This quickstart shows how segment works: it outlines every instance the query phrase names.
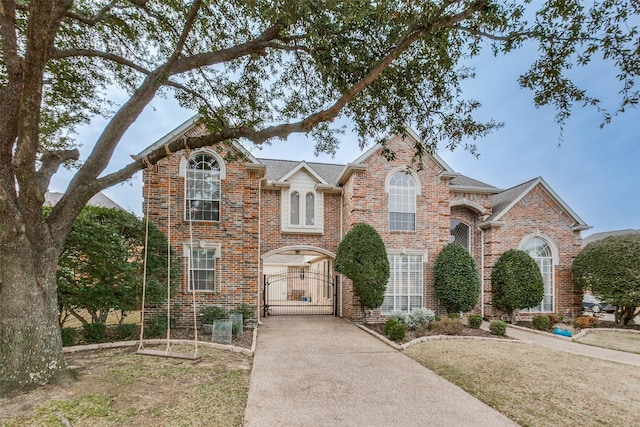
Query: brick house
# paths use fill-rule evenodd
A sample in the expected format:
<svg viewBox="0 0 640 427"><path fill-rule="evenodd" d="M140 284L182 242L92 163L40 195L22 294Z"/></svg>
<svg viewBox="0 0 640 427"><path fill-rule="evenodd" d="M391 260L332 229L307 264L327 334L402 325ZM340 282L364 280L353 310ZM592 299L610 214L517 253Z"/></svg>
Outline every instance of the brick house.
<svg viewBox="0 0 640 427"><path fill-rule="evenodd" d="M168 235L174 249L182 256L184 275L176 299L186 315L191 308L193 294L197 306L216 305L231 309L241 303L252 305L260 316L284 314L333 314L357 321L362 315L350 281L334 273L333 262L340 239L355 223L366 222L375 227L385 242L390 261L391 273L383 306L372 315L382 320L384 314L394 309L408 310L423 306L443 314L433 294L433 266L440 249L453 240L467 248L476 262L482 281L481 299L474 311L490 318L502 316L491 304L491 270L501 253L513 248L526 250L539 264L545 283L545 295L539 306L519 313L524 316L539 312L578 315L581 305L581 291L572 282L570 272L572 261L581 249L580 232L589 228L541 177L503 190L457 173L436 155L426 157L420 169L411 162L416 134L409 129L405 137L397 136L388 140L388 146L396 156L391 162L380 155L381 147L376 145L347 165L256 158L237 142L172 154L153 168L144 171L144 212ZM143 151L140 156L177 138L205 132L191 119Z"/></svg>

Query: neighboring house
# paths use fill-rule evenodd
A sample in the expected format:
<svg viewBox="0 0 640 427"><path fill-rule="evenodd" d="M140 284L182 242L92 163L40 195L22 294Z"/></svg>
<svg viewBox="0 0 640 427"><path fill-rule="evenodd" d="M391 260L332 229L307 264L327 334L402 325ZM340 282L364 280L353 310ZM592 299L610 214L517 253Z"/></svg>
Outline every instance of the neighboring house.
<svg viewBox="0 0 640 427"><path fill-rule="evenodd" d="M144 201L150 217L169 237L173 247L183 255L184 278L176 298L185 313L190 310L194 288L197 306L218 305L230 309L241 303L251 304L261 315L296 314L334 314L358 321L361 314L351 281L340 277L333 270L334 257L340 240L355 223L366 222L376 228L385 243L389 257L391 272L383 305L372 315L380 319L392 309L410 310L415 307L427 307L443 313L434 296L433 267L437 255L446 244L455 241L467 248L475 260L482 277L482 298L474 311L491 318L502 316L491 304L491 270L501 253L513 248L526 250L540 266L545 285L545 293L540 305L523 313L556 312L572 315L581 312L581 290L572 284L570 270L573 259L581 249L580 232L589 228L541 177L506 190L502 190L457 173L436 155L425 157L421 170L413 166L413 148L417 135L408 129L408 137L391 137L387 145L396 155L391 162L380 155L381 147L375 146L347 165L256 158L237 143L226 143L215 147L175 153L144 172ZM140 156L175 139L204 132L192 119L142 152Z"/></svg>
<svg viewBox="0 0 640 427"><path fill-rule="evenodd" d="M119 205L111 199L102 193L97 193L88 201L87 205L89 206L102 207L121 210L121 212L125 210ZM45 201L44 205L49 207L53 207L60 200L64 194L57 192L51 192L47 191L45 194Z"/></svg>
<svg viewBox="0 0 640 427"><path fill-rule="evenodd" d="M616 230L612 231L595 233L583 238L582 243L583 247L592 242L604 239L608 237L625 235L629 234L640 233L640 229L635 230L633 229L625 229L621 230Z"/></svg>

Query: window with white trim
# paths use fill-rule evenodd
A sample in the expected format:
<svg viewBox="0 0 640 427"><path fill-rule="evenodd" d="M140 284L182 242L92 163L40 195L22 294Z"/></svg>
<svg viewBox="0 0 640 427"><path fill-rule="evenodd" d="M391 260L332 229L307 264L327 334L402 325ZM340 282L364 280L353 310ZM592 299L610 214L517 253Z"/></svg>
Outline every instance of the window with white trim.
<svg viewBox="0 0 640 427"><path fill-rule="evenodd" d="M191 259L189 265L189 291L193 290L198 291L215 291L215 271L217 252L217 248L211 248L193 247L191 250Z"/></svg>
<svg viewBox="0 0 640 427"><path fill-rule="evenodd" d="M468 251L470 251L470 227L465 223L461 221L457 220L451 220L450 225L450 229L451 241L459 244L464 247Z"/></svg>
<svg viewBox="0 0 640 427"><path fill-rule="evenodd" d="M186 166L185 191L185 219L197 221L220 221L220 167L216 159L211 155L204 153L197 153L190 158Z"/></svg>
<svg viewBox="0 0 640 427"><path fill-rule="evenodd" d="M535 307L522 310L524 312L530 312L534 313L543 312L554 312L554 271L553 252L548 242L544 239L540 237L533 237L526 240L521 249L528 254L535 260L539 267L543 278L544 288L544 295L540 304Z"/></svg>
<svg viewBox="0 0 640 427"><path fill-rule="evenodd" d="M305 199L305 226L315 226L315 196L313 192L307 192Z"/></svg>
<svg viewBox="0 0 640 427"><path fill-rule="evenodd" d="M381 307L381 313L387 313L393 310L401 310L409 312L414 308L423 307L423 257L420 255L389 254L390 272L390 276L388 280L383 303Z"/></svg>
<svg viewBox="0 0 640 427"><path fill-rule="evenodd" d="M297 191L293 191L291 194L290 207L291 211L291 215L290 224L293 225L300 225L300 193Z"/></svg>
<svg viewBox="0 0 640 427"><path fill-rule="evenodd" d="M402 171L398 171L391 176L388 186L389 204L388 208L389 212L389 229L396 231L415 231L416 227L416 183L412 175Z"/></svg>

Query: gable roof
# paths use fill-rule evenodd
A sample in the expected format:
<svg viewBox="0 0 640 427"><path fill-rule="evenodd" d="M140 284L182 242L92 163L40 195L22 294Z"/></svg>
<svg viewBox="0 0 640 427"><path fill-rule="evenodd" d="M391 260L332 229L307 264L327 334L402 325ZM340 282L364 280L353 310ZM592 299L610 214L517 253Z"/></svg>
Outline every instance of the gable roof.
<svg viewBox="0 0 640 427"><path fill-rule="evenodd" d="M491 185L485 183L466 176L461 174L459 174L450 180L450 187L452 191L466 192L487 193L498 193L504 191Z"/></svg>
<svg viewBox="0 0 640 427"><path fill-rule="evenodd" d="M492 204L493 213L486 220L486 222L498 221L516 204L521 200L532 190L539 184L554 200L574 221L573 227L574 231L585 230L590 228L553 190L541 177L538 177L498 193L490 196Z"/></svg>
<svg viewBox="0 0 640 427"><path fill-rule="evenodd" d="M100 192L94 195L87 203L88 206L101 207L116 209L123 211L125 210L115 202L104 194ZM43 205L53 207L63 197L64 193L56 192L51 192L47 191L45 194L45 201Z"/></svg>
<svg viewBox="0 0 640 427"><path fill-rule="evenodd" d="M267 172L266 174L267 182L283 182L294 173L303 168L310 172L313 175L320 179L322 183L327 185L336 186L341 173L345 165L299 161L268 159L259 158L258 161L266 166Z"/></svg>

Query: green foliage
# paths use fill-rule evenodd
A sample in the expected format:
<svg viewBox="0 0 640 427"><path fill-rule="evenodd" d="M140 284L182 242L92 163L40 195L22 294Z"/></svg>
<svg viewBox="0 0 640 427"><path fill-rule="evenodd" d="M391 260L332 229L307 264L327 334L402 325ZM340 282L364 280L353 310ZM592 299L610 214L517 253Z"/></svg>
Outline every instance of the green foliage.
<svg viewBox="0 0 640 427"><path fill-rule="evenodd" d="M514 309L522 309L536 306L541 302L544 295L544 283L540 270L534 259L523 251L511 249L502 254L494 266L491 277L493 296L492 302L495 307L505 312L512 318Z"/></svg>
<svg viewBox="0 0 640 427"><path fill-rule="evenodd" d="M76 328L66 327L61 329L62 341L62 345L65 347L73 346L76 344L77 340L76 333Z"/></svg>
<svg viewBox="0 0 640 427"><path fill-rule="evenodd" d="M532 324L533 328L539 330L544 331L548 331L550 330L552 325L549 316L543 315L535 315L532 320Z"/></svg>
<svg viewBox="0 0 640 427"><path fill-rule="evenodd" d="M247 323L250 319L254 318L255 312L255 310L250 305L245 303L241 303L234 309L229 312L232 313L238 313L242 314L243 318L243 323Z"/></svg>
<svg viewBox="0 0 640 427"><path fill-rule="evenodd" d="M406 323L407 318L408 314L406 311L400 310L395 309L386 314L385 317L387 320L391 319L396 320L403 323Z"/></svg>
<svg viewBox="0 0 640 427"><path fill-rule="evenodd" d="M446 317L440 320L429 323L429 328L433 333L441 335L458 335L464 330L464 326L460 320L452 318Z"/></svg>
<svg viewBox="0 0 640 427"><path fill-rule="evenodd" d="M158 313L145 322L145 329L144 333L145 337L150 338L161 338L166 337L167 331L167 317L166 313Z"/></svg>
<svg viewBox="0 0 640 427"><path fill-rule="evenodd" d="M432 310L422 307L412 309L410 313L408 314L404 323L406 324L408 328L415 330L422 328L426 326L431 322L435 320L435 314Z"/></svg>
<svg viewBox="0 0 640 427"><path fill-rule="evenodd" d="M100 207L86 206L75 221L58 262L57 278L59 307L61 312L65 310L81 316L86 311L91 318L84 318L85 323L105 322L110 310L134 310L138 308L142 290L144 237L145 233L143 222L132 214L121 210ZM166 282L167 278L166 263L167 242L164 236L153 224L149 224L148 254L147 263L146 305L152 306L163 302L166 297ZM171 276L173 292L177 286L180 274L180 261L173 257Z"/></svg>
<svg viewBox="0 0 640 427"><path fill-rule="evenodd" d="M501 336L505 336L506 334L506 330L507 326L506 322L498 320L496 320L491 322L489 328L490 332L494 335Z"/></svg>
<svg viewBox="0 0 640 427"><path fill-rule="evenodd" d="M481 315L477 314L472 314L468 316L468 326L473 329L479 329L482 324L482 319Z"/></svg>
<svg viewBox="0 0 640 427"><path fill-rule="evenodd" d="M93 343L100 343L104 341L106 336L106 330L107 332L106 324L98 322L99 323L83 324L82 326L84 330L84 336L87 341Z"/></svg>
<svg viewBox="0 0 640 427"><path fill-rule="evenodd" d="M460 319L460 314L457 312L451 312L453 313L448 313L446 317L450 319Z"/></svg>
<svg viewBox="0 0 640 427"><path fill-rule="evenodd" d="M474 261L468 251L462 246L456 243L450 243L444 247L437 257L434 267L434 285L436 297L441 305L446 309L448 313L459 312L466 312L472 310L477 303L480 295L480 277Z"/></svg>
<svg viewBox="0 0 640 427"><path fill-rule="evenodd" d="M116 333L117 339L122 340L129 340L135 337L137 333L138 327L136 324L128 324L124 323L116 326Z"/></svg>
<svg viewBox="0 0 640 427"><path fill-rule="evenodd" d="M403 323L393 319L390 319L385 322L383 330L385 335L392 340L404 340L406 333L406 325Z"/></svg>
<svg viewBox="0 0 640 427"><path fill-rule="evenodd" d="M227 317L227 311L223 307L215 306L203 306L200 310L200 318L203 324L213 324L214 320L218 320L223 319Z"/></svg>
<svg viewBox="0 0 640 427"><path fill-rule="evenodd" d="M640 311L636 311L636 307L640 307L640 233L617 236L613 236L597 241L588 244L574 260L572 269L574 280L583 290L587 290L601 299L616 306L616 321L626 326Z"/></svg>
<svg viewBox="0 0 640 427"><path fill-rule="evenodd" d="M359 298L361 307L365 315L365 309L375 309L382 304L389 274L389 263L384 243L376 230L371 225L360 223L355 225L344 237L338 247L335 260L335 270L343 274L352 280L354 285L354 292Z"/></svg>

